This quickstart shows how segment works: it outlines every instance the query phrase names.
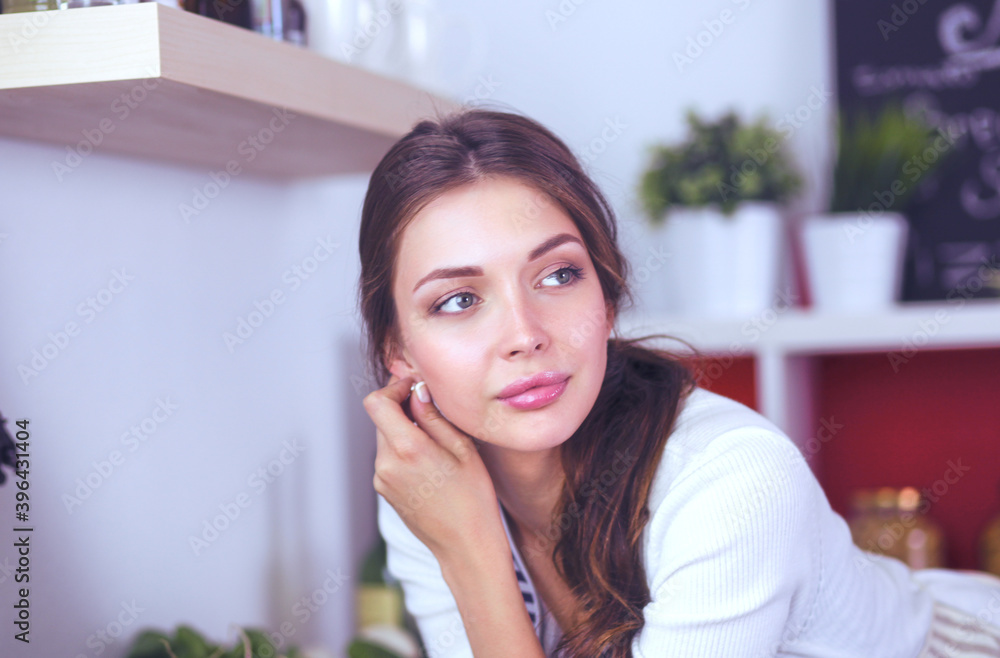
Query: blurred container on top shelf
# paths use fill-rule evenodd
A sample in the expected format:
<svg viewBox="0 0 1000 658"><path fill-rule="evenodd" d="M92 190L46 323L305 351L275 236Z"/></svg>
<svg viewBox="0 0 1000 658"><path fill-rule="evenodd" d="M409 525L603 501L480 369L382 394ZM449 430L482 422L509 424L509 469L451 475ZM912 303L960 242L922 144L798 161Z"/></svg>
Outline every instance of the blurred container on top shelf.
<svg viewBox="0 0 1000 658"><path fill-rule="evenodd" d="M288 42L301 47L307 46L307 12L301 0L180 0L184 5L174 5L191 12L243 28L252 30L272 39ZM179 0L141 0L145 1L157 1L168 4Z"/></svg>
<svg viewBox="0 0 1000 658"><path fill-rule="evenodd" d="M45 11L59 9L60 5L58 0L1 0L0 5L3 14L40 11Z"/></svg>

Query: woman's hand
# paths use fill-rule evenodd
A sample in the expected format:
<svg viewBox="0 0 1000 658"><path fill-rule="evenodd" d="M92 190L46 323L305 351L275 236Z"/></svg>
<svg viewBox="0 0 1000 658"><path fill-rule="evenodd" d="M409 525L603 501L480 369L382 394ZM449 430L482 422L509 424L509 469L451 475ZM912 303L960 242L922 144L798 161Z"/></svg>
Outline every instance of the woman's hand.
<svg viewBox="0 0 1000 658"><path fill-rule="evenodd" d="M486 542L506 542L493 483L472 439L441 415L433 403L425 383L420 386L428 393L428 402L423 402L409 389L414 377L399 378L394 374L386 386L369 394L362 403L376 426L377 450L373 483L375 490L393 506L413 533L442 561L454 554L472 550ZM408 396L412 422L404 411Z"/></svg>

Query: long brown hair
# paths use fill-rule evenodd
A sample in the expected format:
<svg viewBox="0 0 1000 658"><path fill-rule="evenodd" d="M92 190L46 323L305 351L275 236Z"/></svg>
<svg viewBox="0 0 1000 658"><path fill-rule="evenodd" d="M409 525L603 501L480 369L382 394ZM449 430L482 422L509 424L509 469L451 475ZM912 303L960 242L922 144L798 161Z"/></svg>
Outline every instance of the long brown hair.
<svg viewBox="0 0 1000 658"><path fill-rule="evenodd" d="M598 399L581 425L560 449L566 480L552 526L557 532L552 557L560 573L583 607L582 622L565 631L559 646L569 657L631 657L631 641L644 625L642 609L651 599L642 560L641 533L649 516L647 500L662 450L679 412L680 401L695 387L695 376L683 360L663 350L645 348L637 343L663 334L627 339L618 337L616 328L607 344L607 367ZM594 264L606 302L617 318L622 308L635 302L627 284L629 267L617 244L617 225L611 206L568 148L559 138L535 121L515 113L474 109L420 122L388 151L372 174L362 210L359 243L360 262L359 303L365 327L368 368L380 388L388 382L387 358L399 344L400 330L392 293L394 267L402 231L425 204L452 189L494 176L512 176L558 202L578 228Z"/></svg>

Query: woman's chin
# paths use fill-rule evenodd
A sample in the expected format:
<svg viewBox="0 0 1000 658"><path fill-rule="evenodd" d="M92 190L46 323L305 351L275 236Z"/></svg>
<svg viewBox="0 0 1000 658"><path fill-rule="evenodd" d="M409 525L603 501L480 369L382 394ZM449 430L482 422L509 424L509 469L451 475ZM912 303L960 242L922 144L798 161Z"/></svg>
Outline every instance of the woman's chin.
<svg viewBox="0 0 1000 658"><path fill-rule="evenodd" d="M550 450L558 447L570 437L576 429L567 427L564 419L560 419L557 425L547 428L544 423L530 422L524 425L520 432L518 425L511 425L493 433L475 435L476 443L480 448L488 446L506 450L521 452L534 452Z"/></svg>

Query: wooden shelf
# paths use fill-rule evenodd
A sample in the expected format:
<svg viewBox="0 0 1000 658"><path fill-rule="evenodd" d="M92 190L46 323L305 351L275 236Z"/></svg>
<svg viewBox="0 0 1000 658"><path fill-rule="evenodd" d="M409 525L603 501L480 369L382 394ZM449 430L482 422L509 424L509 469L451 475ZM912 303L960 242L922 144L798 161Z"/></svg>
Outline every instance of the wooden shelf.
<svg viewBox="0 0 1000 658"><path fill-rule="evenodd" d="M370 171L395 140L407 132L418 119L458 108L458 104L409 85L234 26L154 2L0 15L0 135L67 146L66 157L72 163L71 149L84 158L92 152L112 152L194 165L218 172L233 162L243 171L284 179Z"/></svg>

